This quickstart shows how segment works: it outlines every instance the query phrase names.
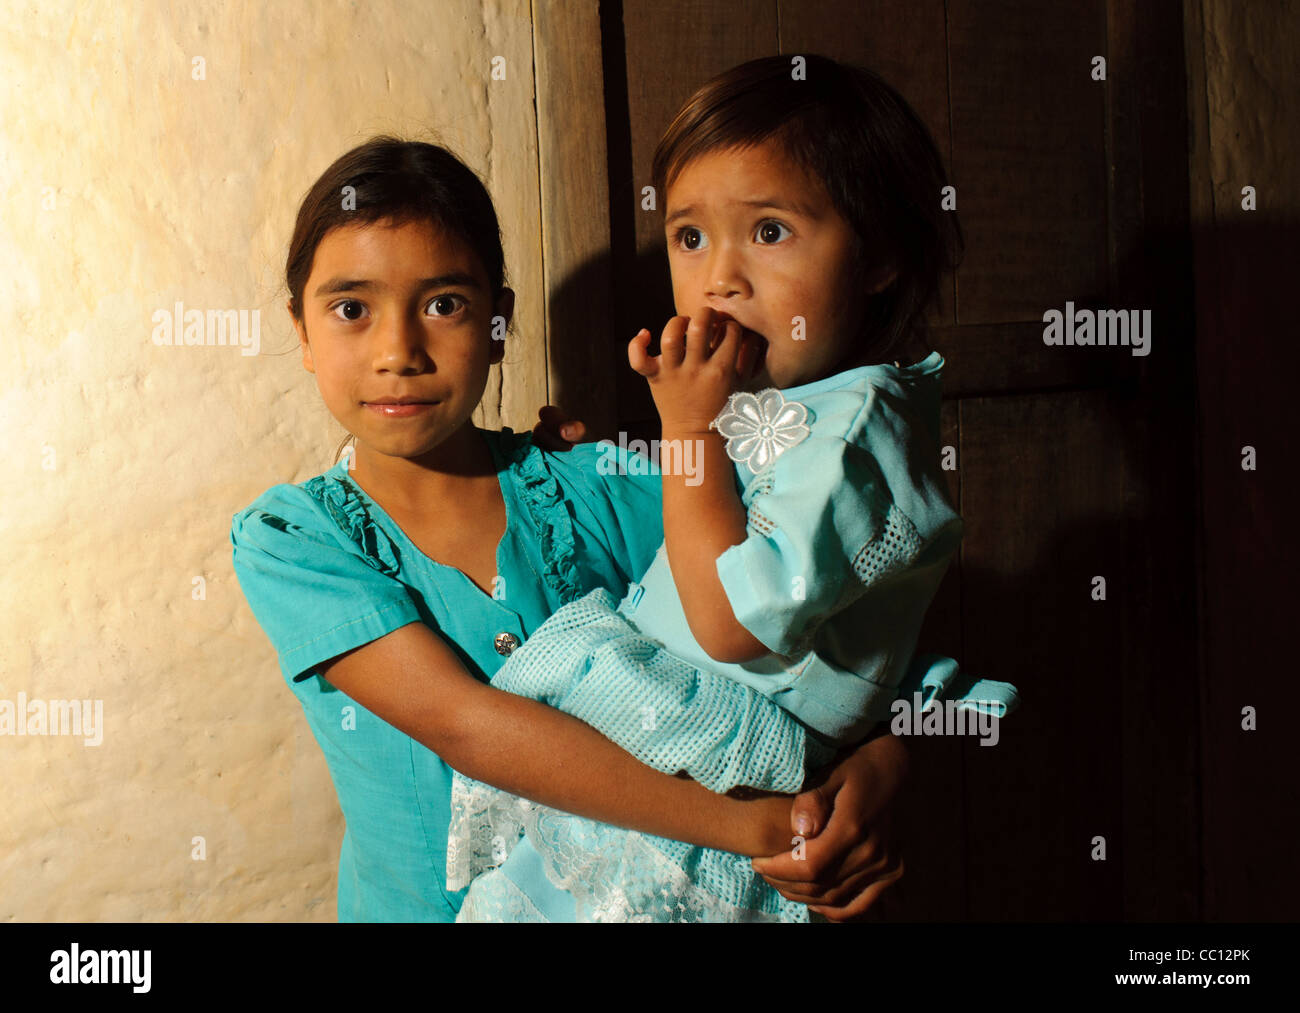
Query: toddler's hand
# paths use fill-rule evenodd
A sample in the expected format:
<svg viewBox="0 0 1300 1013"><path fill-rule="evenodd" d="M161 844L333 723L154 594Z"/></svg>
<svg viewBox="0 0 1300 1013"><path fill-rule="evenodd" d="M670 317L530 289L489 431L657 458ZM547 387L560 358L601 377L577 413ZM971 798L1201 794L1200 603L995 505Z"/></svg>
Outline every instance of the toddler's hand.
<svg viewBox="0 0 1300 1013"><path fill-rule="evenodd" d="M629 365L648 380L665 431L707 433L710 424L745 377L740 370L753 366L753 350L742 351L742 329L733 319L720 317L708 307L694 317L676 316L669 321L661 336L659 356L648 356L650 332L644 328L633 338L628 347Z"/></svg>

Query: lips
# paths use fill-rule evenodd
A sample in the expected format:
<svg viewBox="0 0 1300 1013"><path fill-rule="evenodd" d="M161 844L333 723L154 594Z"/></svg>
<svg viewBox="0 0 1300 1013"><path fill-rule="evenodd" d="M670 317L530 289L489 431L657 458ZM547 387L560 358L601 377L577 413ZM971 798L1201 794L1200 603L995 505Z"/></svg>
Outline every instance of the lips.
<svg viewBox="0 0 1300 1013"><path fill-rule="evenodd" d="M741 328L742 336L747 336L766 343L766 339L758 332L747 327L740 321L725 312L715 312L715 317L721 324L730 321L736 322Z"/></svg>
<svg viewBox="0 0 1300 1013"><path fill-rule="evenodd" d="M410 397L395 397L389 396L362 403L363 407L375 415L392 419L422 416L428 413L430 409L440 403L435 400Z"/></svg>

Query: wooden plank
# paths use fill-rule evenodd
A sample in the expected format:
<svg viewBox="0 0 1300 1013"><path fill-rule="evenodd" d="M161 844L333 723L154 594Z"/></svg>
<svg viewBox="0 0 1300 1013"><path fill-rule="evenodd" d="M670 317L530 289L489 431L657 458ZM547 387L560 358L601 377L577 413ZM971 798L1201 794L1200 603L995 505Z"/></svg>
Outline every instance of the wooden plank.
<svg viewBox="0 0 1300 1013"><path fill-rule="evenodd" d="M667 268L666 256L659 250L646 255L644 266L636 247L636 221L639 214L640 193L632 167L632 125L629 111L627 55L622 3L613 0L600 3L601 37L605 93L605 124L610 202L610 260L615 298L610 326L617 342L623 342L624 351L616 357L614 386L618 428L628 434L628 439L653 439L659 435L659 424L647 384L628 367L624 344L643 326L652 326L659 316L671 314L671 287L661 279ZM656 294L644 305L632 301L644 291L647 272L658 272L648 289Z"/></svg>
<svg viewBox="0 0 1300 1013"><path fill-rule="evenodd" d="M1130 451L1124 458L1139 480L1127 489L1126 508L1141 511L1142 527L1130 527L1135 595L1148 603L1144 617L1124 613L1132 631L1124 640L1129 665L1140 677L1123 681L1123 752L1126 770L1123 815L1125 829L1123 918L1127 921L1190 921L1202 918L1201 845L1197 815L1199 786L1196 768L1199 703L1186 678L1197 664L1195 566L1186 548L1195 541L1195 458L1194 367L1191 244L1189 226L1187 99L1181 4L1167 0L1139 5L1109 0L1107 108L1110 158L1110 305L1152 309L1151 355L1115 364L1138 381L1134 399L1124 406Z"/></svg>
<svg viewBox="0 0 1300 1013"><path fill-rule="evenodd" d="M942 0L922 0L904 5L894 0L867 0L849 5L840 0L779 0L780 51L785 54L814 53L873 70L898 91L916 111L930 131L947 168L951 173L951 156L945 4ZM943 304L930 312L932 323L955 323L955 277L950 274L943 279Z"/></svg>
<svg viewBox="0 0 1300 1013"><path fill-rule="evenodd" d="M546 291L548 401L582 418L594 438L612 435L616 427L614 386L617 369L627 370L622 343L612 331L612 282L609 259L609 216L603 75L599 15L597 0L535 0L533 11L544 286Z"/></svg>
<svg viewBox="0 0 1300 1013"><path fill-rule="evenodd" d="M958 921L966 917L967 903L964 858L965 845L964 760L960 741L952 737L921 737L904 739L911 761L910 775L896 801L905 867L904 877L884 895L879 919L886 921ZM962 661L962 578L960 554L954 560L933 601L918 636L917 653L936 652ZM957 402L945 401L941 411L941 445L960 447ZM948 473L950 495L955 506L961 502L960 468Z"/></svg>
<svg viewBox="0 0 1300 1013"><path fill-rule="evenodd" d="M926 0L902 5L895 0L867 0L849 5L840 0L779 0L779 43L782 54L813 53L868 68L881 76L911 104L931 132L944 159L950 156L945 8L943 0Z"/></svg>
<svg viewBox="0 0 1300 1013"><path fill-rule="evenodd" d="M1107 391L963 400L961 406L962 513L967 527L962 551L964 667L973 674L1018 685L1023 702L1020 712L1000 724L1000 740L994 748L964 741L967 780L965 857L972 919L1118 920L1122 910L1123 827L1121 801L1125 775L1142 777L1122 764L1120 695L1111 688L1142 675L1128 666L1123 636L1132 629L1129 614L1144 615L1145 603L1134 600L1133 565L1125 539L1127 483L1143 481L1124 466L1126 434L1118 405ZM1094 836L1107 840L1108 860L1095 863L1090 856ZM1094 576L1106 578L1107 601L1093 601L1091 594Z"/></svg>
<svg viewBox="0 0 1300 1013"><path fill-rule="evenodd" d="M630 188L623 182L623 193L634 198L630 209L614 208L614 215L631 213L634 251L619 268L616 284L616 328L624 346L640 327L648 327L657 336L674 310L663 235L662 194L656 211L641 210L641 188L650 185L650 170L654 149L674 114L695 89L720 72L745 61L777 52L776 1L738 5L727 0L624 0L623 7L623 39L626 66ZM618 385L619 418L625 428L657 429L657 418L643 380L628 368L624 357Z"/></svg>
<svg viewBox="0 0 1300 1013"><path fill-rule="evenodd" d="M778 52L776 1L738 5L727 0L624 0L624 13L633 168L638 187L649 185L653 151L673 116L694 90L719 73L741 63ZM662 202L657 213L641 211L638 199L637 249L663 247Z"/></svg>
<svg viewBox="0 0 1300 1013"><path fill-rule="evenodd" d="M542 199L538 175L536 93L533 52L535 46L529 0L501 0L474 29L490 40L491 52L505 59L505 78L483 81L486 136L468 120L437 123L439 134L432 138L471 158L468 165L480 173L490 192L500 201L508 191L512 197L498 203L508 282L516 293L515 336L506 341L505 359L490 369L485 392L473 415L474 424L493 429L506 425L523 432L533 427L538 407L546 400L548 367L545 343L545 290L539 225Z"/></svg>
<svg viewBox="0 0 1300 1013"><path fill-rule="evenodd" d="M1107 284L1106 159L1103 111L1107 84L1090 79L1092 58L1106 53L1105 20L1102 0L1063 4L1028 3L1023 0L953 0L948 4L953 174L958 191L958 211L967 235L967 258L957 274L957 320L962 323L992 323L1041 319L1044 310L1104 298Z"/></svg>
<svg viewBox="0 0 1300 1013"><path fill-rule="evenodd" d="M1289 560L1294 559L1294 453L1290 428L1282 420L1300 364L1294 325L1295 225L1300 209L1293 185L1297 144L1284 125L1300 80L1294 55L1295 27L1281 5L1189 4L1188 44L1193 132L1197 332L1197 409L1200 438L1202 651L1202 742L1205 920L1212 921L1294 920L1300 901L1300 878L1293 873L1296 814L1294 716L1300 708L1300 690L1291 643L1296 599ZM1256 186L1257 211L1241 208L1243 185ZM1257 710L1257 730L1242 728L1246 706ZM1256 470L1242 469L1245 446L1255 449Z"/></svg>
<svg viewBox="0 0 1300 1013"><path fill-rule="evenodd" d="M945 395L956 397L1098 387L1131 379L1137 374L1136 360L1127 348L1047 347L1043 340L1044 324L1040 321L931 328L930 345L946 358L943 385Z"/></svg>
<svg viewBox="0 0 1300 1013"><path fill-rule="evenodd" d="M1297 812L1295 732L1289 725L1300 710L1300 685L1295 677L1294 496L1294 439L1280 417L1294 396L1291 387L1300 370L1293 311L1295 228L1278 213L1274 222L1239 225L1230 212L1198 241L1210 247L1198 280L1198 409L1201 440L1201 497L1203 685L1203 818L1206 878L1205 919L1218 921L1293 920L1300 907L1300 879L1293 871ZM1243 447L1254 447L1256 470L1243 470ZM1257 711L1257 730L1242 728L1246 706Z"/></svg>

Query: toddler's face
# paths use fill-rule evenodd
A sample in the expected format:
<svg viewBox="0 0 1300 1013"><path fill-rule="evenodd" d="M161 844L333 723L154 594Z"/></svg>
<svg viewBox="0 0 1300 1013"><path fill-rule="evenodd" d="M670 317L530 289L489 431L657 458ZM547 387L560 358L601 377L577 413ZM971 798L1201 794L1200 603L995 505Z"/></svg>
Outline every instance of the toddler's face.
<svg viewBox="0 0 1300 1013"><path fill-rule="evenodd" d="M668 190L665 211L668 252L676 308L679 315L694 316L706 307L733 319L767 346L761 369L747 386L786 388L819 379L862 363L856 346L866 298L893 280L887 268L861 277L852 228L836 209L824 188L787 157L775 140L759 146L712 151L688 163Z"/></svg>
<svg viewBox="0 0 1300 1013"><path fill-rule="evenodd" d="M305 367L316 375L321 394L332 415L358 439L359 448L409 459L432 450L467 423L484 392L490 364L502 359L504 341L492 339L493 308L489 281L478 257L465 243L422 222L395 226L379 223L333 229L319 243L303 293L303 322L296 321ZM395 399L420 403L386 408L376 402ZM502 310L509 319L509 293Z"/></svg>

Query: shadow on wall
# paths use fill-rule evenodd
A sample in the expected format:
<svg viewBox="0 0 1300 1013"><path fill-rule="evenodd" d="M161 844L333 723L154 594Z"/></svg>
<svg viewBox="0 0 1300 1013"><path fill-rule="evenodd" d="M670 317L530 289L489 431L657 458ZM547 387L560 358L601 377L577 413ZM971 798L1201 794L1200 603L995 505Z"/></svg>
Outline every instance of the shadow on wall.
<svg viewBox="0 0 1300 1013"><path fill-rule="evenodd" d="M659 435L658 417L645 380L628 366L626 345L642 326L649 329L653 337L651 353L658 354L658 336L674 311L667 255L662 247L638 254L627 271L618 271L618 258L607 253L586 262L562 282L548 305L553 375L552 401L587 424L590 439L615 438L621 429L632 438L648 439ZM593 298L600 298L612 308L607 325L576 328L571 322L590 320Z"/></svg>

